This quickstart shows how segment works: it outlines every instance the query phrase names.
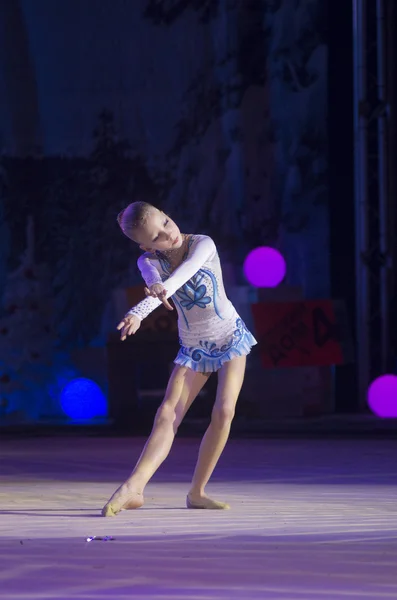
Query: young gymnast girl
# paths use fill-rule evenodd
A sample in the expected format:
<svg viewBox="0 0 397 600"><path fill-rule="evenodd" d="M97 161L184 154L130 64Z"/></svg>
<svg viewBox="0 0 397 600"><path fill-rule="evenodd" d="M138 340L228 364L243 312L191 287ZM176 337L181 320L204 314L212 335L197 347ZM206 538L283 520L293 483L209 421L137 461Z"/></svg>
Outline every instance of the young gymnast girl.
<svg viewBox="0 0 397 600"><path fill-rule="evenodd" d="M178 327L181 348L175 360L175 365L167 387L164 399L157 412L151 434L135 467L128 479L118 488L102 510L102 516L113 516L122 510L139 508L143 505L145 486L169 453L179 425L194 400L212 373L218 371L218 387L210 424L201 442L198 458L186 504L189 509L228 509L230 505L208 498L205 489L228 439L236 404L243 382L247 355L256 341L225 294L219 257L213 240L209 236L182 234L174 221L152 205L142 202L134 202L119 214L118 221L124 234L138 244L145 252L138 260L138 265L146 285L146 298L132 308L118 325L122 341L139 329L142 320L163 303L169 310L173 309L168 300L171 296L178 313Z"/></svg>

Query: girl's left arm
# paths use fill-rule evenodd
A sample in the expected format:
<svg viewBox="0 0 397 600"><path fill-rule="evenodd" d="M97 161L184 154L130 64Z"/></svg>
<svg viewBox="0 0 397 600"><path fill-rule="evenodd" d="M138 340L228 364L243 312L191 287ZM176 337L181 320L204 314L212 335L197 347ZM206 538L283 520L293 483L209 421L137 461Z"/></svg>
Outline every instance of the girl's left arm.
<svg viewBox="0 0 397 600"><path fill-rule="evenodd" d="M137 264L143 278L146 284L149 288L155 284L162 284L162 279L158 269L154 263L154 261L150 254L146 253L138 258Z"/></svg>
<svg viewBox="0 0 397 600"><path fill-rule="evenodd" d="M200 236L197 241L194 241L188 257L172 274L163 284L167 292L165 297L169 298L181 287L194 276L197 272L216 252L216 246L212 239L206 236ZM134 314L142 319L146 317L162 303L158 298L148 297L130 310L127 314Z"/></svg>

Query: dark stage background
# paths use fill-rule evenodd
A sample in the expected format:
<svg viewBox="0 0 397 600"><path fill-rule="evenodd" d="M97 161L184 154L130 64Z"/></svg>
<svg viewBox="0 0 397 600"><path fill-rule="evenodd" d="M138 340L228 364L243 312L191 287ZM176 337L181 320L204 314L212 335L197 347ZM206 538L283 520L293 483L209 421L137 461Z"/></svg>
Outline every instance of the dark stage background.
<svg viewBox="0 0 397 600"><path fill-rule="evenodd" d="M183 230L210 234L219 246L228 294L251 325L250 303L255 300L323 299L333 295L345 301L352 322L353 220L351 110L351 63L345 58L351 45L351 15L348 10L328 16L326 3L320 0L172 0L161 2L154 0L10 0L1 3L0 170L0 424L65 423L83 419L107 423L106 400L109 396L109 348L116 343L111 334L129 297L125 289L139 284L136 249L119 232L115 216L129 201L140 199L153 202L173 216ZM242 419L315 415L355 408L354 400L334 400L335 370L329 366L264 370L253 353L239 410ZM273 294L251 290L243 276L242 263L249 250L261 245L276 246L283 254L288 265L286 281ZM137 406L156 388L147 402L158 402L169 362L155 383L150 365L140 370L141 393ZM86 405L87 411L65 413L64 403ZM81 384L66 398L61 394L76 378ZM330 254L335 244L342 248L335 263ZM329 53L340 73L339 81L329 62ZM335 107L338 85L344 89ZM90 402L103 407L94 414ZM346 379L354 390L352 371ZM330 238L330 223L338 222ZM330 203L330 167L333 177ZM267 389L266 399L257 389Z"/></svg>

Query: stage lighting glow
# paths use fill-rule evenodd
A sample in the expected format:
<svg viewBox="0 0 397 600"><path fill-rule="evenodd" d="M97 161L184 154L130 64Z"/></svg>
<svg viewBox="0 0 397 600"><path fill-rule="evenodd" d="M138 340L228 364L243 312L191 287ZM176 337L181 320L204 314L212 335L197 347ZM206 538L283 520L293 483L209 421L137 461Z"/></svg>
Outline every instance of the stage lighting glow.
<svg viewBox="0 0 397 600"><path fill-rule="evenodd" d="M397 376L392 374L386 374L374 380L369 387L368 392L368 404L372 412L376 415L383 418L397 418Z"/></svg>
<svg viewBox="0 0 397 600"><path fill-rule="evenodd" d="M284 279L286 272L286 264L284 258L278 250L270 247L258 247L250 252L246 258L244 264L244 273L246 278L250 284L256 287L264 287L273 288L278 286Z"/></svg>
<svg viewBox="0 0 397 600"><path fill-rule="evenodd" d="M72 419L86 421L98 417L105 417L107 414L107 400L99 385L90 379L82 378L78 378L69 382L63 389L61 393L61 406L66 415Z"/></svg>

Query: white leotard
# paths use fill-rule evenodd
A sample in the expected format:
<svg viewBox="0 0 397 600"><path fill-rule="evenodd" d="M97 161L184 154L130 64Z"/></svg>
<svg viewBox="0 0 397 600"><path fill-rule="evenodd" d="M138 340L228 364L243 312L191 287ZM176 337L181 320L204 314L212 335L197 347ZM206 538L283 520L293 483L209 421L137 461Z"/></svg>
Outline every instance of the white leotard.
<svg viewBox="0 0 397 600"><path fill-rule="evenodd" d="M237 313L233 305L227 297L224 287L219 256L213 240L206 235L193 235L188 237L188 250L181 265L171 273L171 267L165 256L161 253L151 254L147 253L138 258L138 265L144 280L149 287L156 283L162 283L167 291L166 298L171 297L178 311L178 326L181 349L175 361L196 371L209 372L218 370L226 360L248 353L256 341ZM128 312L142 319L146 317L161 304L160 299L149 297L139 303Z"/></svg>

